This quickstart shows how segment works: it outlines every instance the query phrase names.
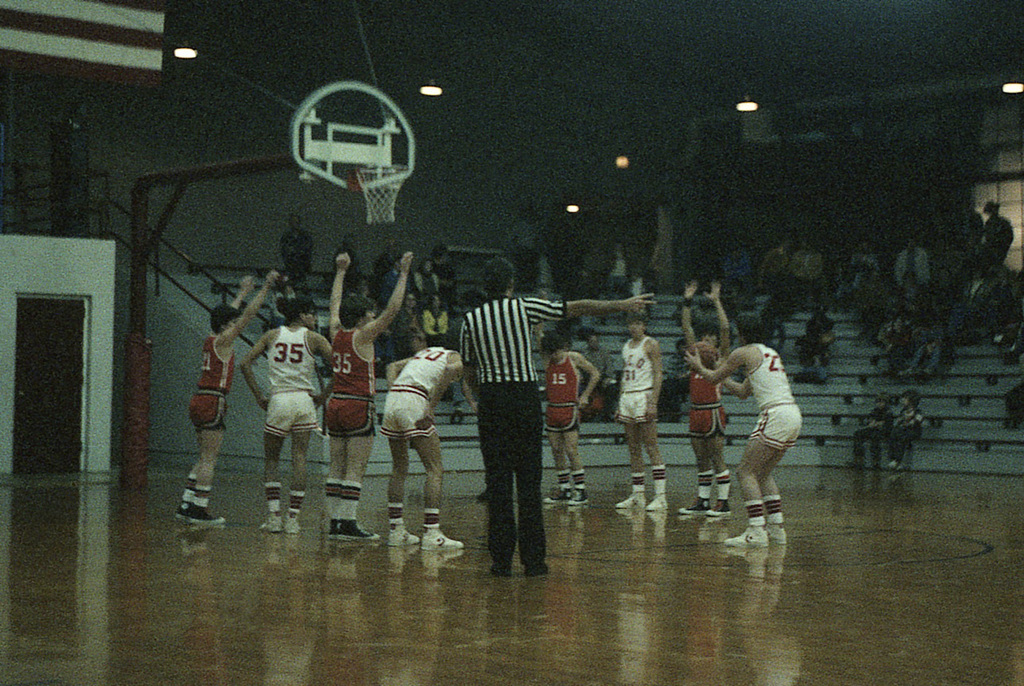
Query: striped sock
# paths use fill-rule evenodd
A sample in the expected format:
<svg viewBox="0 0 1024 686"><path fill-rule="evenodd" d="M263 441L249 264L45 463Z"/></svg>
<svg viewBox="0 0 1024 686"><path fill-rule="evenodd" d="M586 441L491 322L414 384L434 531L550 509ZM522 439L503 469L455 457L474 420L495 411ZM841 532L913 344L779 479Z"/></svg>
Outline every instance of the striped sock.
<svg viewBox="0 0 1024 686"><path fill-rule="evenodd" d="M745 503L748 519L749 526L765 527L764 506L764 501L760 500L745 501Z"/></svg>
<svg viewBox="0 0 1024 686"><path fill-rule="evenodd" d="M404 503L400 502L388 502L388 509L389 529L393 531L400 528L404 528L404 523L403 519L404 511Z"/></svg>
<svg viewBox="0 0 1024 686"><path fill-rule="evenodd" d="M580 490L585 490L585 471L581 469L582 470L574 471L571 474L572 482L575 489Z"/></svg>
<svg viewBox="0 0 1024 686"><path fill-rule="evenodd" d="M353 481L342 481L340 485L341 489L341 494L340 498L341 502L339 519L355 520L357 516L357 510L361 493L361 483Z"/></svg>
<svg viewBox="0 0 1024 686"><path fill-rule="evenodd" d="M342 480L328 477L325 481L325 505L328 516L331 520L339 519L341 515L342 491Z"/></svg>
<svg viewBox="0 0 1024 686"><path fill-rule="evenodd" d="M652 466L652 475L654 483L654 489L655 495L664 495L666 487L666 469L665 465Z"/></svg>
<svg viewBox="0 0 1024 686"><path fill-rule="evenodd" d="M265 496L270 514L280 514L281 506L281 492L282 486L280 482L265 482L264 486L265 490Z"/></svg>
<svg viewBox="0 0 1024 686"><path fill-rule="evenodd" d="M644 493L645 489L645 472L634 472L631 474L632 480L632 491L635 492Z"/></svg>
<svg viewBox="0 0 1024 686"><path fill-rule="evenodd" d="M714 478L717 488L717 500L728 501L731 482L731 476L730 471L727 469L715 475Z"/></svg>
<svg viewBox="0 0 1024 686"><path fill-rule="evenodd" d="M560 490L565 491L571 489L571 472L568 470L559 470L557 473L557 483Z"/></svg>
<svg viewBox="0 0 1024 686"><path fill-rule="evenodd" d="M195 472L193 471L188 474L185 488L182 495L182 503L194 503L197 476Z"/></svg>
<svg viewBox="0 0 1024 686"><path fill-rule="evenodd" d="M709 501L711 493L711 489L714 478L714 474L713 470L698 472L698 498Z"/></svg>
<svg viewBox="0 0 1024 686"><path fill-rule="evenodd" d="M783 518L781 500L779 495L765 497L764 501L767 523L783 525Z"/></svg>
<svg viewBox="0 0 1024 686"><path fill-rule="evenodd" d="M424 527L428 530L433 529L438 530L440 526L439 508L424 508Z"/></svg>
<svg viewBox="0 0 1024 686"><path fill-rule="evenodd" d="M305 495L305 491L300 491L292 490L290 491L289 510L289 516L293 517L297 517L301 510Z"/></svg>
<svg viewBox="0 0 1024 686"><path fill-rule="evenodd" d="M196 487L192 496L192 502L197 506L204 509L208 508L211 491L213 489Z"/></svg>

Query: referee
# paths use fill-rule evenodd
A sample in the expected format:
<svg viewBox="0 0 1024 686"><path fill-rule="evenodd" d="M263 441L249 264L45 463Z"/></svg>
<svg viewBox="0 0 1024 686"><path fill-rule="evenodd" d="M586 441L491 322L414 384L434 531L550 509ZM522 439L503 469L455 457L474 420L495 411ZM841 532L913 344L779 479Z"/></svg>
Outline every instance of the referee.
<svg viewBox="0 0 1024 686"><path fill-rule="evenodd" d="M512 558L518 541L520 558L527 576L539 576L548 573L541 499L543 418L539 390L532 359L531 326L546 321L627 311L640 311L654 302L651 293L615 301L582 300L569 302L556 302L530 297L513 297L515 271L510 261L496 257L486 264L484 289L488 300L465 315L460 335L460 347L468 379L477 386L479 430L488 498L488 546L492 561L491 574L501 577L511 576ZM518 528L513 503L513 483L518 501Z"/></svg>

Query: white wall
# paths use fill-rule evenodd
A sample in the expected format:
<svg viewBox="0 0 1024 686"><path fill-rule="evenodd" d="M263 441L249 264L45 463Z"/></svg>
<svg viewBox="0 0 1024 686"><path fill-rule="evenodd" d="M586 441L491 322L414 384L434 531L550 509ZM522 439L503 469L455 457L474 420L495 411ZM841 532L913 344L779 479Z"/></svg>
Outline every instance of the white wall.
<svg viewBox="0 0 1024 686"><path fill-rule="evenodd" d="M22 296L57 296L81 298L87 300L84 345L83 431L80 467L83 472L103 472L111 470L111 423L113 359L114 353L115 245L113 241L33 236L0 235L0 247L5 273L0 282L0 420L0 474L12 473L13 453L14 400L17 297Z"/></svg>

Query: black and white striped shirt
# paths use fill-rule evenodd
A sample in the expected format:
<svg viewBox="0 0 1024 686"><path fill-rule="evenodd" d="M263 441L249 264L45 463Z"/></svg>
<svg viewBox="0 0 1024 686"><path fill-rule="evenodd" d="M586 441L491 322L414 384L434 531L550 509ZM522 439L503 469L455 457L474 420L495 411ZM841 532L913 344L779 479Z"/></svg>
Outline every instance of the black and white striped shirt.
<svg viewBox="0 0 1024 686"><path fill-rule="evenodd" d="M539 298L521 297L517 298L501 298L490 301L465 314L463 321L460 344L461 354L466 364L476 368L478 383L528 382L537 380L532 358L531 325L546 321L561 319L567 314L565 302L553 302Z"/></svg>

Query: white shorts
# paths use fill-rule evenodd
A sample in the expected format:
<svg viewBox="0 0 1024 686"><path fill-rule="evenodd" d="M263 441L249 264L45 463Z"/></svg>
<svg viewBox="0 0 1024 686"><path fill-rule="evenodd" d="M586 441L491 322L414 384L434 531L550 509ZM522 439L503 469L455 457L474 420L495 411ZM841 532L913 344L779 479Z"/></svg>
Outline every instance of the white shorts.
<svg viewBox="0 0 1024 686"><path fill-rule="evenodd" d="M627 392L620 395L618 406L615 418L617 422L630 424L637 423L644 423L650 421L647 416L647 412L648 400L650 396L650 391L638 391L636 392Z"/></svg>
<svg viewBox="0 0 1024 686"><path fill-rule="evenodd" d="M756 439L772 448L785 450L794 445L802 427L802 416L798 406L790 403L768 407L760 413L757 425L751 435L751 439Z"/></svg>
<svg viewBox="0 0 1024 686"><path fill-rule="evenodd" d="M274 394L269 399L264 431L277 436L286 436L291 432L315 431L319 428L316 409L313 398L305 391L288 391Z"/></svg>
<svg viewBox="0 0 1024 686"><path fill-rule="evenodd" d="M414 388L405 388L401 390L391 389L386 398L385 407L381 424L381 434L389 438L410 438L420 436L427 436L438 433L432 421L428 426L416 426L427 415L428 403L426 393Z"/></svg>

